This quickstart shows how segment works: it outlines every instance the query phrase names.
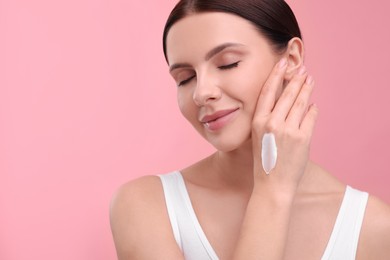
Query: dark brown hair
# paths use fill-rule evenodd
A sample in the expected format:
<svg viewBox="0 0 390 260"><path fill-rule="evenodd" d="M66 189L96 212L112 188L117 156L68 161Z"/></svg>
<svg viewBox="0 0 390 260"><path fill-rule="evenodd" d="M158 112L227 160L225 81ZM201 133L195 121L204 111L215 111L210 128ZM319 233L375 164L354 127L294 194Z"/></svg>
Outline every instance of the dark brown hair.
<svg viewBox="0 0 390 260"><path fill-rule="evenodd" d="M283 0L180 0L169 15L163 33L163 48L165 57L167 61L166 41L167 35L170 29L176 22L185 17L192 14L206 12L222 12L235 14L251 22L270 42L274 47L275 51L280 52L284 50L287 47L289 40L295 37L302 38L299 26L294 14L288 4Z"/></svg>

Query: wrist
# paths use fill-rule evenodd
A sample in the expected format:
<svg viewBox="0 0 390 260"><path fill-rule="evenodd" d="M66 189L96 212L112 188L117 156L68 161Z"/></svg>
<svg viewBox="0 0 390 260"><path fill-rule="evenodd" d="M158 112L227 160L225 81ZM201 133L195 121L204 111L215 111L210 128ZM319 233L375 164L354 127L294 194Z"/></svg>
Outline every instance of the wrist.
<svg viewBox="0 0 390 260"><path fill-rule="evenodd" d="M293 183L286 183L282 182L279 178L271 178L276 176L266 175L268 176L255 176L254 187L253 186L252 196L260 196L274 203L283 205L292 203L295 197L297 190L297 185Z"/></svg>

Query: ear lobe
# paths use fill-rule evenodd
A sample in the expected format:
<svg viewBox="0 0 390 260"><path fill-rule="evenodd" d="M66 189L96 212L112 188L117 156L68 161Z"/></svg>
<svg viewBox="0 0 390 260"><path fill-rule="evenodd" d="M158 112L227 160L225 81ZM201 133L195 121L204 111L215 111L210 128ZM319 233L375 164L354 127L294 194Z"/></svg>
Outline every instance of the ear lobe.
<svg viewBox="0 0 390 260"><path fill-rule="evenodd" d="M284 54L286 57L288 61L287 70L286 69L285 79L286 81L290 81L295 74L298 69L303 65L304 57L304 47L303 43L301 39L297 37L293 37L289 42L286 50Z"/></svg>

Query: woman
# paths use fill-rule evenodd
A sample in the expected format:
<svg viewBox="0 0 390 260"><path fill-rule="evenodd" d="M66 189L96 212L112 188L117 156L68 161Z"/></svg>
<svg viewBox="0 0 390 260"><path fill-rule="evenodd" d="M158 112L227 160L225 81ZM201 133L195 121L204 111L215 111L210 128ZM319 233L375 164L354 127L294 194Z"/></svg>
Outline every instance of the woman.
<svg viewBox="0 0 390 260"><path fill-rule="evenodd" d="M218 150L208 157L182 170L158 176L146 176L128 183L120 188L111 205L111 225L119 259L356 259L387 259L390 252L390 208L377 199L343 184L309 159L310 142L319 108L308 103L315 83L303 64L304 48L298 24L289 6L282 0L181 0L173 10L166 24L163 41L164 51L170 72L177 84L178 103L182 114L205 139ZM276 162L264 155L276 155ZM276 145L264 145L267 140ZM272 154L268 148L276 148Z"/></svg>

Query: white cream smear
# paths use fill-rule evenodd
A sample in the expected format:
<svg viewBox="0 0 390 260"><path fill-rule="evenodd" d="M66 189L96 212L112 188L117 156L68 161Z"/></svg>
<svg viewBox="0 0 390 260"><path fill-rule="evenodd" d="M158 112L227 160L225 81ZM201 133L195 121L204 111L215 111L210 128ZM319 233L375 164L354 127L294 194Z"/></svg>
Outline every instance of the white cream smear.
<svg viewBox="0 0 390 260"><path fill-rule="evenodd" d="M265 133L262 139L262 152L261 150L262 164L263 168L266 174L269 174L274 167L275 167L277 159L277 148L274 134L272 133Z"/></svg>

